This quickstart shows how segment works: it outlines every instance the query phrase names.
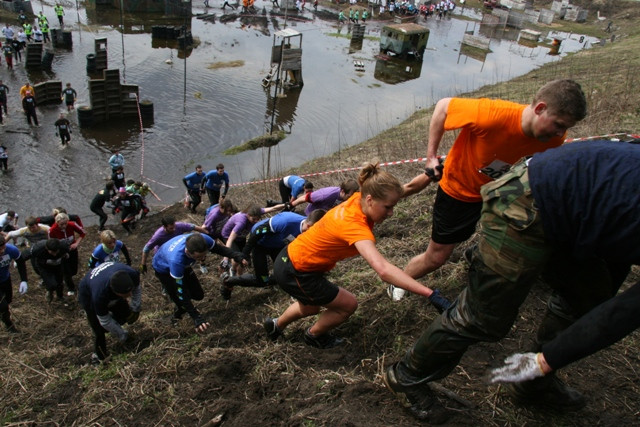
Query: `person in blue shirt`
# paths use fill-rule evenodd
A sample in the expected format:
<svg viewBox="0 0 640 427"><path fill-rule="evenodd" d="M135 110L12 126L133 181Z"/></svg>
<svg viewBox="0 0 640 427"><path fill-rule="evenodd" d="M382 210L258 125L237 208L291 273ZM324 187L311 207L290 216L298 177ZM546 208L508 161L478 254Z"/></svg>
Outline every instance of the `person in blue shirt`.
<svg viewBox="0 0 640 427"><path fill-rule="evenodd" d="M247 263L241 252L233 251L222 245L218 245L211 237L198 233L182 235L173 238L162 245L152 259L152 266L160 283L176 306L172 319L174 324L181 319L184 313L188 313L193 320L196 332L203 332L210 326L193 304L192 300L199 301L204 298L204 292L198 278L192 268L193 264L204 261L208 252L219 254L226 257L231 257L237 262Z"/></svg>
<svg viewBox="0 0 640 427"><path fill-rule="evenodd" d="M190 173L183 178L183 182L187 190L188 198L188 209L195 214L197 206L201 203L201 195L203 191L202 186L202 181L204 180L205 174L203 173L202 166L198 164L195 168L195 172Z"/></svg>
<svg viewBox="0 0 640 427"><path fill-rule="evenodd" d="M105 333L109 332L113 335L122 343L126 342L129 336L128 330L123 329L122 325L134 323L140 317L142 292L139 273L131 267L121 263L105 262L87 273L80 283L78 299L86 314L88 322L94 334L94 352L91 357L91 364L99 364L108 356ZM127 301L131 297L131 304Z"/></svg>
<svg viewBox="0 0 640 427"><path fill-rule="evenodd" d="M279 190L281 197L283 203L290 203L297 199L303 192L306 193L313 190L313 184L305 179L295 175L290 175L283 178L279 181Z"/></svg>
<svg viewBox="0 0 640 427"><path fill-rule="evenodd" d="M109 164L112 170L112 172L116 172L121 166L123 168L125 164L125 160L122 154L120 154L118 149L114 149L113 151L113 155L109 158Z"/></svg>
<svg viewBox="0 0 640 427"><path fill-rule="evenodd" d="M216 169L208 172L205 176L203 181L203 185L206 190L211 206L220 203L226 196L229 186L229 175L224 169L224 165L221 163L216 166ZM221 195L222 186L224 183L224 191Z"/></svg>
<svg viewBox="0 0 640 427"><path fill-rule="evenodd" d="M88 264L89 268L94 268L105 262L121 262L120 255L124 255L127 265L131 265L131 260L127 246L121 241L116 239L115 233L110 230L103 230L100 234L101 243L95 248L90 257Z"/></svg>
<svg viewBox="0 0 640 427"><path fill-rule="evenodd" d="M9 306L12 301L13 292L10 272L9 269L14 260L16 262L21 281L18 291L22 294L26 293L28 288L27 283L27 275L25 262L18 248L10 244L6 244L4 239L0 239L0 316L8 331L12 333L17 333L18 331L11 319Z"/></svg>
<svg viewBox="0 0 640 427"><path fill-rule="evenodd" d="M308 217L292 212L283 212L260 221L253 226L248 240L243 249L244 258L249 259L250 254L254 270L254 274L247 273L231 277L227 272L222 275L222 284L220 291L224 300L229 300L234 286L251 287L265 287L275 283L269 273L268 256L273 262L282 249L300 234L308 229L323 217L326 211L318 209L311 212Z"/></svg>

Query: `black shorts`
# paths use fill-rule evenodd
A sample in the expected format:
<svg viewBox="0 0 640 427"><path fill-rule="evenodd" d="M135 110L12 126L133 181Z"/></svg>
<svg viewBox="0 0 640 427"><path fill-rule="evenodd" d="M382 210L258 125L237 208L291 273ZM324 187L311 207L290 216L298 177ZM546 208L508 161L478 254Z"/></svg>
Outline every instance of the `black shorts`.
<svg viewBox="0 0 640 427"><path fill-rule="evenodd" d="M435 242L441 244L454 244L463 242L470 238L475 232L477 223L481 215L482 202L464 202L451 197L438 187L434 206L432 232L431 239Z"/></svg>
<svg viewBox="0 0 640 427"><path fill-rule="evenodd" d="M284 247L276 259L274 266L274 276L281 289L304 305L319 306L325 305L333 301L337 296L339 291L339 287L326 279L324 273L317 272L303 273L296 271L291 262L288 255L288 247Z"/></svg>

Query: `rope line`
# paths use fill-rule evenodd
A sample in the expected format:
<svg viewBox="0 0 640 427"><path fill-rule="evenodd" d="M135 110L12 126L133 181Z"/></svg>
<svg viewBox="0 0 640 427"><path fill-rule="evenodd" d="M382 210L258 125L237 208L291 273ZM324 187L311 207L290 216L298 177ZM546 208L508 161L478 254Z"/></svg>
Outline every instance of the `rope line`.
<svg viewBox="0 0 640 427"><path fill-rule="evenodd" d="M622 137L640 138L640 135L636 134L618 133L610 134L596 136L592 136L580 138L569 138L564 141L566 143L599 139ZM337 173L347 172L359 170L362 168L360 167L351 167L347 168L344 168L326 171L312 172L312 173L297 175L303 178L307 177L327 175ZM383 167L399 165L411 163L423 162L427 160L426 156L418 158L385 162L379 163L379 166ZM256 184L260 184L280 181L284 177L278 177L261 180L249 181L230 185L229 187L237 187Z"/></svg>

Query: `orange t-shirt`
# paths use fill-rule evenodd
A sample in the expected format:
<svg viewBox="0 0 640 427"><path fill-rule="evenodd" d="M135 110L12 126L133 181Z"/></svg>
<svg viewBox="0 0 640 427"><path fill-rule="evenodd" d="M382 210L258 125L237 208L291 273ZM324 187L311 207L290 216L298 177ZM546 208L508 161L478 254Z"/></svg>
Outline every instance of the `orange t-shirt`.
<svg viewBox="0 0 640 427"><path fill-rule="evenodd" d="M346 201L327 212L324 217L305 232L299 235L288 247L289 258L295 269L300 272L323 272L330 271L338 261L357 255L358 252L354 244L359 241L366 240L376 241L372 231L374 224L367 219L361 208L361 192L356 192Z"/></svg>
<svg viewBox="0 0 640 427"><path fill-rule="evenodd" d="M452 98L449 104L444 126L445 130L462 129L447 156L443 176L439 185L449 196L464 202L481 202L480 187L493 179L479 171L484 168L494 168L500 165L512 165L523 157L559 146L564 142L564 137L557 137L545 142L526 136L522 129L522 113L526 106L508 101L501 100Z"/></svg>

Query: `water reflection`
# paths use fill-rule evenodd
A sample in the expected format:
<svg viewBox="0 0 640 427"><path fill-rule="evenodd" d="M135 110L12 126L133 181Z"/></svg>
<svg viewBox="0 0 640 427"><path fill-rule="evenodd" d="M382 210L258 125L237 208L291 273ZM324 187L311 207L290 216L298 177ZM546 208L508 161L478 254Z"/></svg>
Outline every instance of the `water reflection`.
<svg viewBox="0 0 640 427"><path fill-rule="evenodd" d="M194 4L194 12L204 18L187 20L197 45L186 51L170 41L163 42L151 35L153 25L183 26L181 18L170 20L147 14L131 14L92 8L77 11L81 26L70 22L67 28L73 31L73 50L56 49L52 72L17 70L3 80L15 93L27 79L33 84L48 80L71 81L78 94L78 106L90 104L85 56L93 52L95 38L107 38L109 67L121 69L122 83L139 85L141 99L148 99L154 103L155 122L141 130L137 121L117 120L72 133L71 147L61 151L51 129L63 106L42 107L39 112L43 128L29 129L17 113L3 133L3 141L11 142L14 173L1 184L3 190L19 183L24 192L15 196L15 204L37 215L60 203L62 193L69 209L92 218L87 206L90 198L104 185L109 150L117 146L127 159L126 171L131 179L143 175L158 182L153 188L165 202L176 200L182 195L180 180L198 162L208 169L220 162L226 164L233 183L274 174L318 156L326 155L368 138L400 122L417 109L431 105L443 96L450 96L521 75L538 66L585 47L590 39L579 42L577 35L555 34L564 38L559 57L547 56L545 48L522 55L510 49L512 32L505 31L494 37L481 69L476 61L459 61L461 40L468 23L457 18L427 21L430 36L423 62L378 61L379 41L367 38L357 45L357 59L365 63L365 72L356 72L349 52L350 40L328 35L337 31L335 18L310 20L311 12L287 21L305 36L302 63L304 90L289 90L284 98L263 90L262 81L271 68L272 36L265 36L285 27L284 18L269 11L251 16L226 14ZM222 151L264 134L273 119L273 128L290 133L277 147L227 156ZM213 69L208 66L216 62L233 62L240 65ZM381 23L367 22L368 34L376 34ZM10 109L19 110L18 99L10 98ZM474 12L464 9L465 16ZM74 113L71 122L78 123Z"/></svg>

